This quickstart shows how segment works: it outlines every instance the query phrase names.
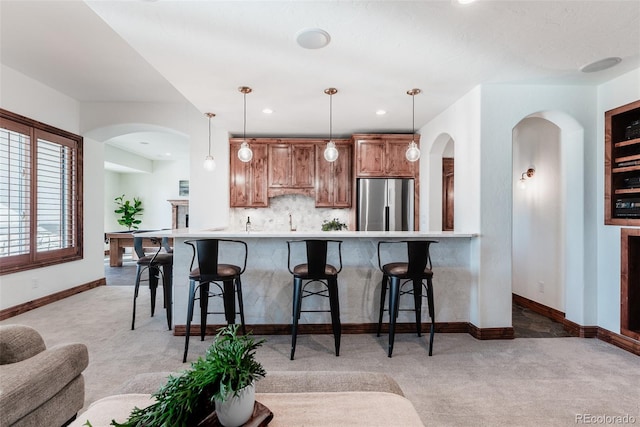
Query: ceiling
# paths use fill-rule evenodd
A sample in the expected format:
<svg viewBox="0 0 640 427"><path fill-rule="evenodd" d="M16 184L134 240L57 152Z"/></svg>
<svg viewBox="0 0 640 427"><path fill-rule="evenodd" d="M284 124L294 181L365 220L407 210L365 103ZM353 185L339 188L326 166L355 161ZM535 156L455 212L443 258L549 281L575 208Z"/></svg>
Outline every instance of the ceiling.
<svg viewBox="0 0 640 427"><path fill-rule="evenodd" d="M8 66L78 100L90 102L188 102L202 112L215 112L213 124L241 137L243 130L243 97L237 87L250 86L254 91L247 95L247 136L329 136L329 96L323 93L328 86L339 90L333 97L333 136L344 136L359 132L410 132L413 126L412 99L405 91L419 87L423 93L415 96L415 126L417 130L478 84L565 84L596 85L640 66L640 0L568 1L480 0L465 7L449 0L415 1L180 1L176 0L86 1L75 0L21 1L0 0L1 62ZM323 49L305 49L296 44L296 34L304 28L321 28L329 33L332 41ZM581 73L580 66L614 55L623 61L613 68L595 73ZM264 107L274 110L272 114L263 114ZM386 110L386 115L377 115L376 110ZM161 147L154 154L166 152Z"/></svg>

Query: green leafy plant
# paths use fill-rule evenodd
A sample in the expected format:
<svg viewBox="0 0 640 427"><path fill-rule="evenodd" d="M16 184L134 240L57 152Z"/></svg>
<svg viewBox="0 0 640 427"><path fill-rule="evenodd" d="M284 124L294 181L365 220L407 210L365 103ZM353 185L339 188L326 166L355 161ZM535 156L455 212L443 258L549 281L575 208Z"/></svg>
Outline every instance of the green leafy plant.
<svg viewBox="0 0 640 427"><path fill-rule="evenodd" d="M215 410L214 398L222 399L239 394L238 391L265 376L266 372L260 363L255 360L255 350L263 344L264 340L255 341L250 334L241 336L237 335L238 325L230 325L219 330L213 343L203 357L192 363L191 368L175 376L170 376L167 383L151 396L157 399L155 403L143 409L135 408L125 422L121 424L112 419L111 425L118 427L180 427L195 426Z"/></svg>
<svg viewBox="0 0 640 427"><path fill-rule="evenodd" d="M333 220L324 220L323 224L322 225L322 231L339 231L344 229L345 230L347 229L347 225L345 223L341 222L340 222L338 218L334 218Z"/></svg>
<svg viewBox="0 0 640 427"><path fill-rule="evenodd" d="M125 195L124 194L115 198L115 202L118 207L114 212L122 216L118 219L118 224L128 227L128 230L134 229L138 229L138 226L142 221L136 217L140 215L143 210L141 200L135 197L132 202L124 199Z"/></svg>

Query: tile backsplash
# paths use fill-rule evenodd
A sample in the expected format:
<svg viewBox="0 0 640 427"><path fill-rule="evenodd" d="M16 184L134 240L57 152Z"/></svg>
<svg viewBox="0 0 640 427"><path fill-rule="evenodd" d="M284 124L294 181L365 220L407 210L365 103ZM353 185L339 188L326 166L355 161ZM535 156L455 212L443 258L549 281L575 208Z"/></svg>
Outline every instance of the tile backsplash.
<svg viewBox="0 0 640 427"><path fill-rule="evenodd" d="M335 218L349 225L351 209L315 208L315 198L299 195L286 195L270 198L268 208L231 208L230 213L229 226L232 231L244 231L247 217L251 218L252 230L257 231L289 231L289 215L291 215L293 228L299 231L320 231L323 220L331 220ZM356 228L349 227L350 231Z"/></svg>

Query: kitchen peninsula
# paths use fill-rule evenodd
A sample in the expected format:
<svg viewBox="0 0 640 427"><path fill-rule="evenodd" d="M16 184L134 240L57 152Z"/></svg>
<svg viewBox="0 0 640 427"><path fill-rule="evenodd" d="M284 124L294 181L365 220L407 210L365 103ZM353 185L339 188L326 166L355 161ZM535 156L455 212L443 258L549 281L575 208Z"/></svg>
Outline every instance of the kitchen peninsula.
<svg viewBox="0 0 640 427"><path fill-rule="evenodd" d="M309 232L302 231L288 232L244 232L225 230L194 231L185 229L145 232L145 236L169 236L174 240L173 301L174 335L183 335L185 331L189 282L188 277L192 251L184 240L214 238L243 240L248 246L247 269L242 276L242 282L246 324L258 333L286 333L291 322L292 298L292 277L287 268L287 241L302 239L331 239L342 240L342 270L339 275L340 309L343 333L369 333L376 330L380 293L381 273L378 267L377 244L379 240L414 240L427 239L439 241L430 247L434 274L435 321L446 331L465 332L469 321L471 284L476 280L470 257L471 242L476 238L476 234L447 232L363 232L359 231ZM302 313L301 331L330 332L330 319L328 313ZM328 309L328 299L312 298L304 302L306 309ZM241 253L221 253L221 262L241 263ZM390 260L402 260L406 251L400 244L394 252L383 254ZM402 323L413 323L413 313L401 312L398 319L398 331L402 331ZM209 315L207 325L220 325L224 323L223 315ZM211 300L209 310L221 311L222 301ZM412 298L401 299L401 308L413 306ZM328 262L338 267L338 258L330 253ZM302 262L302 254L295 254L292 264ZM196 304L193 323L198 324L198 304ZM428 321L427 317L423 313L423 321ZM208 333L215 332L212 326Z"/></svg>

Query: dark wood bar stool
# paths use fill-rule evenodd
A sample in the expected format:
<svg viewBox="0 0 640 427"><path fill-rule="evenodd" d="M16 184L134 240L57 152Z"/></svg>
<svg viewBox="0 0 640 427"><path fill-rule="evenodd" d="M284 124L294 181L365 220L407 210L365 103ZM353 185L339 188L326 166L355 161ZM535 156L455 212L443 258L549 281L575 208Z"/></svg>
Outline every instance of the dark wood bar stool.
<svg viewBox="0 0 640 427"><path fill-rule="evenodd" d="M201 342L205 337L207 318L208 314L224 314L227 324L235 324L236 313L235 300L237 295L242 331L246 335L242 293L241 276L246 269L247 255L247 245L244 241L224 239L200 239L196 240L184 241L193 249L189 278L190 282L185 344L183 362L186 362L188 350L191 323L193 315L195 300L200 299L200 328ZM232 264L220 263L219 254L226 252L235 254L238 249L244 254L238 258L243 262L242 267ZM222 297L224 311L208 311L209 297ZM198 267L194 269L194 262L197 256ZM217 289L211 290L210 284L214 284ZM199 297L195 296L199 291Z"/></svg>
<svg viewBox="0 0 640 427"><path fill-rule="evenodd" d="M134 250L138 258L134 291L132 320L131 329L135 330L136 302L139 292L140 283L144 272L148 270L148 279L151 296L151 316L154 316L158 283L158 279L162 277L164 307L166 310L168 329L172 330L172 317L171 313L172 293L173 254L168 242L168 238L164 237L162 239L154 238L145 238L158 245L157 250L151 254L146 254L143 246L144 238L134 236ZM165 252L161 252L164 248Z"/></svg>
<svg viewBox="0 0 640 427"><path fill-rule="evenodd" d="M298 325L301 312L327 312L327 310L302 310L302 298L315 295L329 298L330 308L334 338L336 356L339 356L341 329L337 278L342 268L341 247L342 241L334 240L295 240L287 241L288 253L288 268L293 277L292 341L290 360L294 360ZM339 264L338 268L326 263L329 243L337 245ZM306 263L295 265L292 269L292 251L300 249L303 243L306 249ZM310 291L305 288L312 283L322 283L326 288L319 291Z"/></svg>
<svg viewBox="0 0 640 427"><path fill-rule="evenodd" d="M396 321L399 311L399 300L401 295L408 294L413 295L416 327L418 336L421 336L421 318L423 290L424 287L428 305L428 310L431 321L429 347L429 356L432 355L434 332L434 306L432 281L433 275L429 248L432 243L438 243L433 240L423 240L405 241L378 241L378 265L383 274L381 289L381 295L377 336L380 336L387 287L389 287L389 334L388 357L392 357ZM404 244L407 248L407 261L383 263L380 249L386 245L395 245ZM403 290L404 285L412 283L411 289Z"/></svg>

